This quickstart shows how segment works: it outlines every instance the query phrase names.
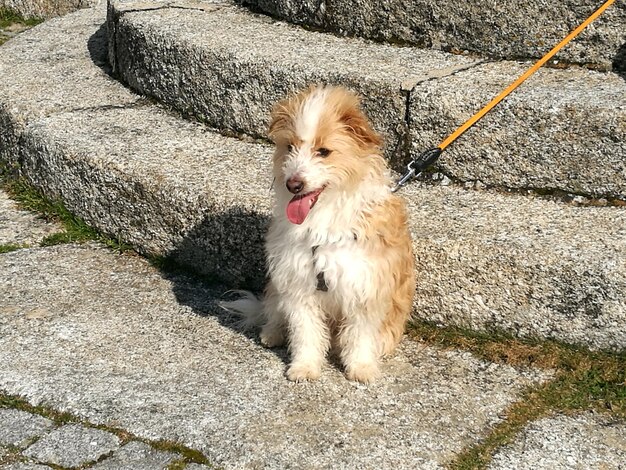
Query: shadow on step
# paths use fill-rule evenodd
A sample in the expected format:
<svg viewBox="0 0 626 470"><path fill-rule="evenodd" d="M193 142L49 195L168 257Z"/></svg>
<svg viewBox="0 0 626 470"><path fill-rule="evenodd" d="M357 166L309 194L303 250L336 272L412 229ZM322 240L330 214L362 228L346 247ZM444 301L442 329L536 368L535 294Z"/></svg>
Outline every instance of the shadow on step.
<svg viewBox="0 0 626 470"><path fill-rule="evenodd" d="M262 290L265 283L264 239L269 221L269 216L236 208L220 213L213 213L206 216L201 223L188 232L180 244L170 255L161 270L163 277L171 283L172 290L179 304L191 308L194 314L205 317L212 316L223 326L245 336L260 345L258 331L243 331L238 322L238 318L220 308L217 303L223 298L230 299L226 292L231 289L242 289L251 290L258 294ZM289 356L285 348L276 348L271 351L286 364ZM184 270L189 266L203 278L192 277Z"/></svg>
<svg viewBox="0 0 626 470"><path fill-rule="evenodd" d="M94 64L103 70L107 75L111 75L112 70L108 60L108 35L106 23L103 23L99 28L89 39L87 45L90 57Z"/></svg>
<svg viewBox="0 0 626 470"><path fill-rule="evenodd" d="M626 42L619 48L612 65L613 71L619 75L626 80Z"/></svg>

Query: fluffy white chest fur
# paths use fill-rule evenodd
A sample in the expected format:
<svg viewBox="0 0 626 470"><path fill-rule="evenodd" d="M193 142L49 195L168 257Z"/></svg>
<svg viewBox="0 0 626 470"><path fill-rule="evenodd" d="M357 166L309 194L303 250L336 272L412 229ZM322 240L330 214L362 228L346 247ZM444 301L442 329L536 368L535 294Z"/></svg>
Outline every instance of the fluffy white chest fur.
<svg viewBox="0 0 626 470"><path fill-rule="evenodd" d="M284 214L289 197L285 194L279 194L275 203L274 217L266 239L268 267L272 281L280 291L289 291L296 295L315 295L326 308L341 309L354 308L365 303L373 293L371 288L377 262L370 257L371 247L362 230L363 218L369 210L391 196L388 185L367 181L360 185L360 190L350 194L329 190L320 196L320 200L302 225L292 224Z"/></svg>
<svg viewBox="0 0 626 470"><path fill-rule="evenodd" d="M328 350L334 350L342 361L348 379L366 382L374 380L379 374L378 358L382 355L391 353L400 340L411 308L415 285L413 258L403 202L390 192L388 169L378 150L380 142L360 110L355 96L341 88L318 88L309 89L278 104L272 115L270 134L277 145L273 164L276 190L273 219L266 238L266 248L269 280L262 303L249 296L223 305L227 308L261 320L261 342L269 347L279 346L287 339L292 358L286 377L296 381L317 379Z"/></svg>

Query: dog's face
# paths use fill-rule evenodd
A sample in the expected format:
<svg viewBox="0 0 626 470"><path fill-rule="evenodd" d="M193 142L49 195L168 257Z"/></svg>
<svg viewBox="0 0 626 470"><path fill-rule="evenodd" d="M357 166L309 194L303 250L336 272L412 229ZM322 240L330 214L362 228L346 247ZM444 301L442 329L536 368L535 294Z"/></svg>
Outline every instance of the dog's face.
<svg viewBox="0 0 626 470"><path fill-rule="evenodd" d="M335 87L312 87L277 104L272 113L269 135L276 144L274 159L274 174L277 191L288 191L292 197L286 208L287 217L293 223L301 225L323 192L330 193L337 190L349 192L361 182L372 169L368 157L378 153L381 139L372 129L359 107L358 98L343 88Z"/></svg>

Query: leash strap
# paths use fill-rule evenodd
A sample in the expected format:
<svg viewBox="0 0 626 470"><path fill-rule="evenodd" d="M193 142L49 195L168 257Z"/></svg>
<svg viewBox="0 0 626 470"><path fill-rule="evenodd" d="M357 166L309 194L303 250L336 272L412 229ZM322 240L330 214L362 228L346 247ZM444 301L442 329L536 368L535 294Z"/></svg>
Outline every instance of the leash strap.
<svg viewBox="0 0 626 470"><path fill-rule="evenodd" d="M485 115L532 75L548 61L558 52L604 12L616 0L608 0L566 37L503 91L452 133L437 147L426 151L417 157L407 165L407 171L398 182L392 192L395 192L410 181L418 176L425 169L436 161L444 150L470 128L474 125ZM423 166L422 162L429 162L427 165Z"/></svg>

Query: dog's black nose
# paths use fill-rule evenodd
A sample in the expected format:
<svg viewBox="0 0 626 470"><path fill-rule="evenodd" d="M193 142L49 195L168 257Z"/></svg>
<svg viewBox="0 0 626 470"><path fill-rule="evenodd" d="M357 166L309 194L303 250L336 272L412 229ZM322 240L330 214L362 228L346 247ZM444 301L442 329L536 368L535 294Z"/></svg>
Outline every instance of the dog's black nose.
<svg viewBox="0 0 626 470"><path fill-rule="evenodd" d="M291 193L296 194L300 192L301 192L304 187L304 183L298 176L294 176L294 177L289 178L286 183L287 188Z"/></svg>

